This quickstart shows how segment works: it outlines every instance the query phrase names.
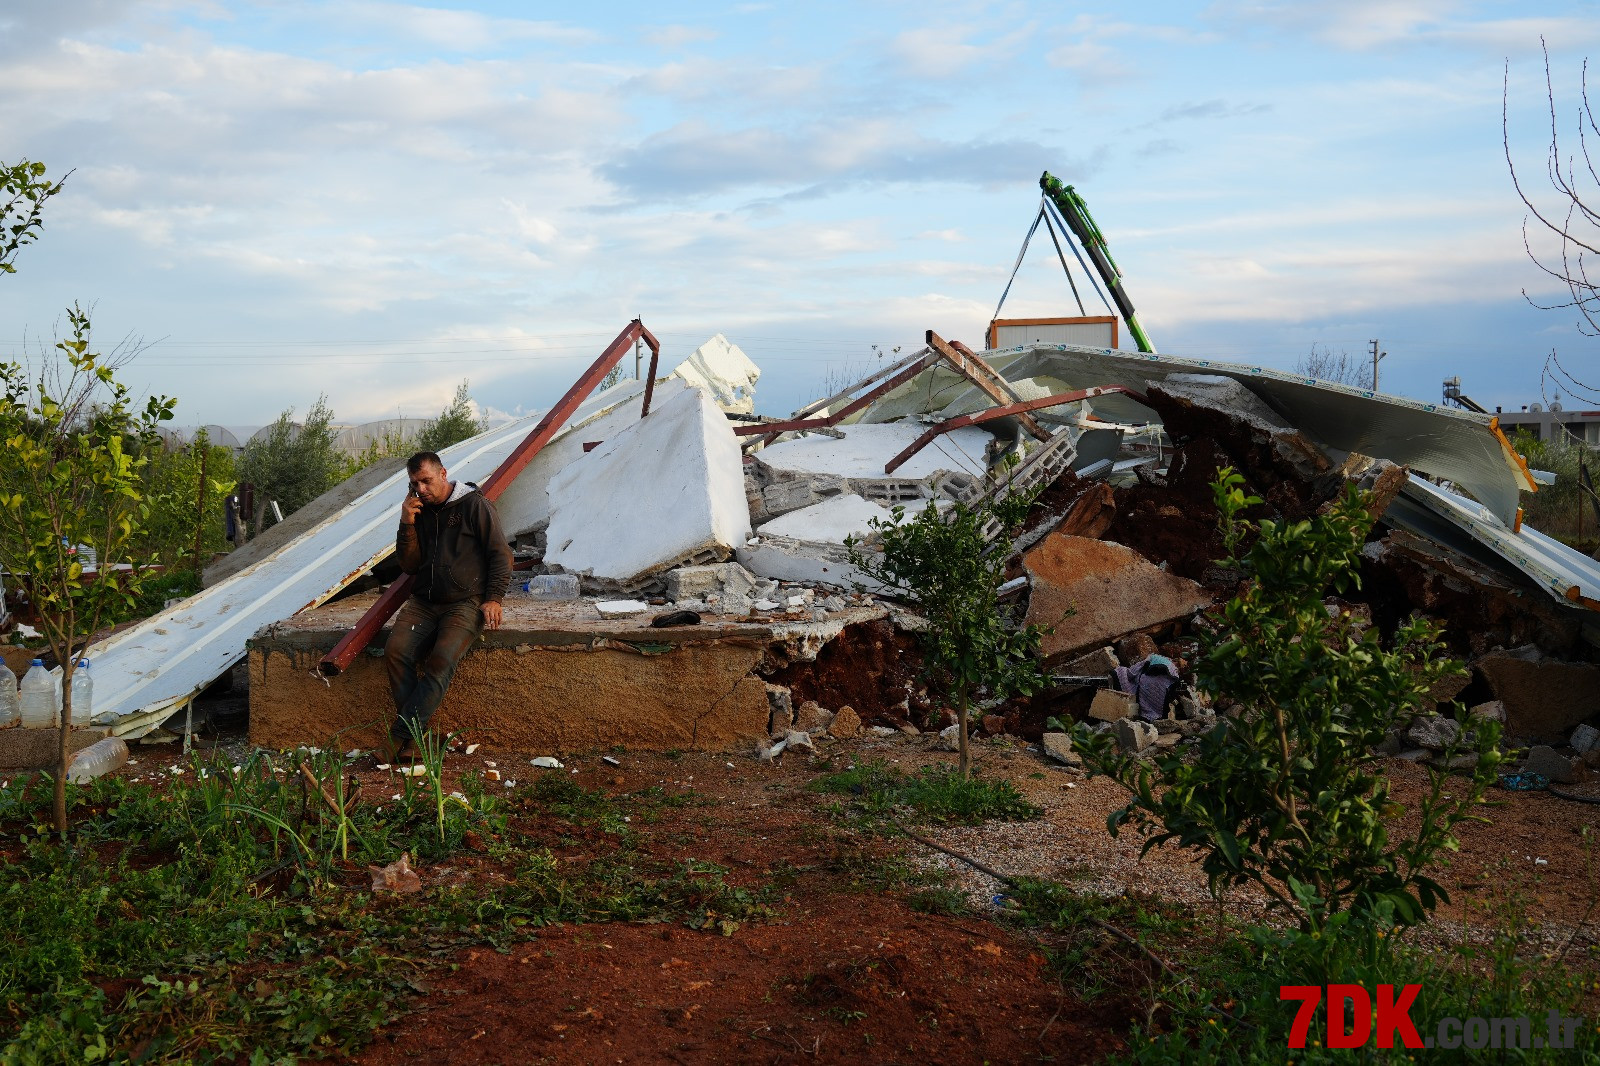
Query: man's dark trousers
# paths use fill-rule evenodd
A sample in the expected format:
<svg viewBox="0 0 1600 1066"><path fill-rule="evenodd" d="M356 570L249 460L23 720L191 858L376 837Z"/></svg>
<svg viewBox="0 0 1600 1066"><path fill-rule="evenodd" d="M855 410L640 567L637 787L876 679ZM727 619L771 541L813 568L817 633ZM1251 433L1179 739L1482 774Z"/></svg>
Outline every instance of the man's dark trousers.
<svg viewBox="0 0 1600 1066"><path fill-rule="evenodd" d="M438 605L413 597L407 600L396 616L385 651L391 691L398 714L390 733L393 740L402 743L423 731L441 701L461 659L482 631L483 621L479 603L472 599Z"/></svg>

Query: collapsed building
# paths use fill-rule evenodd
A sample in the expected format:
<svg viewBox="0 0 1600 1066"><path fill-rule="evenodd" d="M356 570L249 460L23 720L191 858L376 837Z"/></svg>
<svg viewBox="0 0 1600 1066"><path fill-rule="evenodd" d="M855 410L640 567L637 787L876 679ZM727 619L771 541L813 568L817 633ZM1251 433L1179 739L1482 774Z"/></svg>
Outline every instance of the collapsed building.
<svg viewBox="0 0 1600 1066"><path fill-rule="evenodd" d="M1038 739L1049 713L1129 718L1133 707L1097 712L1103 694L1078 675L1109 677L1160 652L1184 669L1193 619L1230 593L1239 575L1225 572L1210 485L1222 466L1240 470L1268 516L1302 519L1332 501L1351 480L1371 490L1378 521L1366 548L1356 608L1387 629L1417 610L1439 618L1473 675L1437 699L1501 703L1511 737L1559 744L1600 708L1600 564L1523 524L1517 501L1537 483L1492 417L1246 365L1063 344L1034 343L980 353L929 331L923 349L781 419L755 413L759 368L720 334L663 374L656 339L635 320L549 411L500 426L443 452L451 476L479 483L514 538L516 569L502 624L464 659L436 720L441 729L467 729L490 750L745 749L795 725L801 707L852 708L848 721L916 731L945 725L918 678L914 616L853 567L848 545L895 509L1037 492L1005 591L1025 619L1054 624L1042 651L1065 679L1058 690L984 715L983 729ZM96 726L131 739L182 718L200 692L249 655L251 740L263 746L373 744L390 712L380 656L387 621L410 587L387 563L406 475L396 466L366 471L209 572L207 589L108 639L96 656ZM595 390L636 339L652 348L648 374ZM539 599L540 576L576 577L576 599Z"/></svg>

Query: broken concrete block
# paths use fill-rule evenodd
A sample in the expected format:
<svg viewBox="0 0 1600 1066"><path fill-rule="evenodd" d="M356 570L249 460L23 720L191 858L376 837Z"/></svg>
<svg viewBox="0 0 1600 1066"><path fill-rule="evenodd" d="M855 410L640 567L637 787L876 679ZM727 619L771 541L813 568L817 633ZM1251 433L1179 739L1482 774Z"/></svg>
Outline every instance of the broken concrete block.
<svg viewBox="0 0 1600 1066"><path fill-rule="evenodd" d="M1056 761L1071 766L1078 766L1082 764L1082 757L1074 751L1070 734L1059 732L1045 732L1042 739L1042 746L1047 756Z"/></svg>
<svg viewBox="0 0 1600 1066"><path fill-rule="evenodd" d="M1040 648L1051 666L1086 647L1103 646L1128 633L1183 618L1212 603L1210 595L1196 583L1163 571L1130 549L1116 543L1052 534L1024 556L1024 566L1033 582L1027 622L1053 627L1044 637Z"/></svg>
<svg viewBox="0 0 1600 1066"><path fill-rule="evenodd" d="M1523 772L1539 773L1553 783L1573 783L1576 777L1574 760L1557 752L1554 748L1546 745L1537 745L1529 749L1522 768Z"/></svg>
<svg viewBox="0 0 1600 1066"><path fill-rule="evenodd" d="M751 597L755 588L755 579L745 568L734 562L717 564L679 567L666 574L666 599L675 602L704 598L713 594L723 597Z"/></svg>
<svg viewBox="0 0 1600 1066"><path fill-rule="evenodd" d="M892 513L887 509L856 494L846 494L789 512L766 523L757 530L758 534L784 537L795 540L837 544L843 545L847 537L863 538L870 535L872 521L892 522Z"/></svg>
<svg viewBox="0 0 1600 1066"><path fill-rule="evenodd" d="M646 612L650 609L650 604L645 601L633 599L596 601L595 605L596 609L602 618L619 618Z"/></svg>
<svg viewBox="0 0 1600 1066"><path fill-rule="evenodd" d="M1417 716L1407 731L1407 737L1413 746L1419 746L1434 751L1441 751L1453 744L1459 739L1461 731L1459 723L1452 719L1439 716Z"/></svg>
<svg viewBox="0 0 1600 1066"><path fill-rule="evenodd" d="M1110 485L1103 482L1096 482L1070 504L1056 528L1065 535L1097 539L1105 534L1116 518L1114 491Z"/></svg>
<svg viewBox="0 0 1600 1066"><path fill-rule="evenodd" d="M796 711L795 728L808 733L820 732L827 729L834 719L834 713L830 710L822 707L814 701L807 700L801 703Z"/></svg>
<svg viewBox="0 0 1600 1066"><path fill-rule="evenodd" d="M828 728L829 734L836 738L852 738L858 735L862 726L860 717L848 704L839 708Z"/></svg>
<svg viewBox="0 0 1600 1066"><path fill-rule="evenodd" d="M791 690L787 687L767 683L766 689L769 711L769 735L784 735L794 726L794 713L792 705Z"/></svg>
<svg viewBox="0 0 1600 1066"><path fill-rule="evenodd" d="M1099 721L1112 722L1137 715L1138 711L1137 701L1133 694L1109 689L1097 690L1089 711L1089 716Z"/></svg>
<svg viewBox="0 0 1600 1066"><path fill-rule="evenodd" d="M545 563L565 571L631 588L661 571L688 561L726 559L750 534L740 446L722 412L705 390L691 388L668 400L556 474L549 484L551 514Z"/></svg>
<svg viewBox="0 0 1600 1066"><path fill-rule="evenodd" d="M1507 732L1513 736L1564 740L1572 728L1600 712L1600 666L1545 658L1533 644L1507 652L1492 653L1477 660L1473 666L1486 681L1493 695L1505 705Z"/></svg>
<svg viewBox="0 0 1600 1066"><path fill-rule="evenodd" d="M1154 640L1149 634L1137 633L1116 641L1116 653L1121 665L1132 666L1157 653L1158 649Z"/></svg>
<svg viewBox="0 0 1600 1066"><path fill-rule="evenodd" d="M673 374L687 382L710 393L723 411L739 414L748 414L754 412L754 391L762 371L740 349L718 333L692 352L688 358L674 369Z"/></svg>
<svg viewBox="0 0 1600 1066"><path fill-rule="evenodd" d="M1600 730L1587 724L1580 724L1574 730L1567 744L1580 754L1586 753L1600 744Z"/></svg>
<svg viewBox="0 0 1600 1066"><path fill-rule="evenodd" d="M957 724L946 727L939 732L935 745L935 750L952 751L959 751L960 728Z"/></svg>
<svg viewBox="0 0 1600 1066"><path fill-rule="evenodd" d="M1155 741L1155 745L1158 749L1167 750L1174 748L1185 738L1179 733L1159 734Z"/></svg>
<svg viewBox="0 0 1600 1066"><path fill-rule="evenodd" d="M1074 676L1111 676L1120 664L1115 650L1110 646L1100 648L1067 662L1061 669L1062 674Z"/></svg>
<svg viewBox="0 0 1600 1066"><path fill-rule="evenodd" d="M1253 443L1267 453L1261 457L1283 475L1308 483L1331 471L1333 466L1324 451L1297 428L1289 424L1244 383L1229 377L1195 374L1171 374L1162 381L1150 384L1147 395L1171 432L1212 436L1223 442Z"/></svg>
<svg viewBox="0 0 1600 1066"><path fill-rule="evenodd" d="M809 733L798 730L791 730L785 738L786 750L810 752L815 752L815 746Z"/></svg>
<svg viewBox="0 0 1600 1066"><path fill-rule="evenodd" d="M1136 754L1148 748L1156 742L1158 735L1154 726L1134 718L1125 718L1115 721L1114 727L1118 744L1127 753Z"/></svg>
<svg viewBox="0 0 1600 1066"><path fill-rule="evenodd" d="M1469 709L1469 717L1485 717L1502 723L1506 722L1506 709L1504 703L1498 700L1494 700L1478 704Z"/></svg>
<svg viewBox="0 0 1600 1066"><path fill-rule="evenodd" d="M787 747L787 738L779 740L770 746L763 745L758 754L761 761L766 762L770 762L777 758Z"/></svg>

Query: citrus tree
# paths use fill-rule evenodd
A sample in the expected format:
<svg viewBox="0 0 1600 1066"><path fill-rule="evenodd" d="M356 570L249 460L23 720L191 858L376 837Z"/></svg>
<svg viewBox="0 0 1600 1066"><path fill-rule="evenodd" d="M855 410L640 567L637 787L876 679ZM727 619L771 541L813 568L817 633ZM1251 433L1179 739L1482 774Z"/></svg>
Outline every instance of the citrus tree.
<svg viewBox="0 0 1600 1066"><path fill-rule="evenodd" d="M7 453L7 479L0 487L0 564L17 580L37 612L40 631L63 670L58 756L54 784L53 824L60 833L66 831L65 780L73 715L71 683L80 646L115 609L132 604L144 574L138 566L119 572L147 517L136 441L153 437L157 423L171 418L175 401L153 396L139 409L113 371L92 348L89 315L76 305L67 312L71 335L60 341L33 376L19 363L0 364L0 439ZM85 571L78 546L93 548L99 563L94 571Z"/></svg>
<svg viewBox="0 0 1600 1066"><path fill-rule="evenodd" d="M927 680L955 707L959 734L959 764L962 777L969 775L969 710L974 697L1002 698L1033 694L1047 681L1037 655L1044 630L1034 625L1017 625L1000 610L997 594L1011 550L1011 535L1026 513L1031 497L1019 493L992 507L957 503L942 511L934 500L908 521L903 507L894 507L890 521L874 520L870 523L878 551L849 539L852 564L888 590L913 602L929 625L919 636ZM1002 530L992 542L984 537L994 519Z"/></svg>

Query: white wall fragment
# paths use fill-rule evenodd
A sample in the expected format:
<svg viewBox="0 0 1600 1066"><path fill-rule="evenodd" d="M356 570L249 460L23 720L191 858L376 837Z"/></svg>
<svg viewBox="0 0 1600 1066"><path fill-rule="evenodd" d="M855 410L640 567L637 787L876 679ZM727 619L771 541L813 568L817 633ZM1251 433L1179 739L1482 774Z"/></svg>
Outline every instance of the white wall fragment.
<svg viewBox="0 0 1600 1066"><path fill-rule="evenodd" d="M707 389L725 412L753 414L755 385L761 374L760 368L741 351L719 332L698 348L672 372L691 385Z"/></svg>

